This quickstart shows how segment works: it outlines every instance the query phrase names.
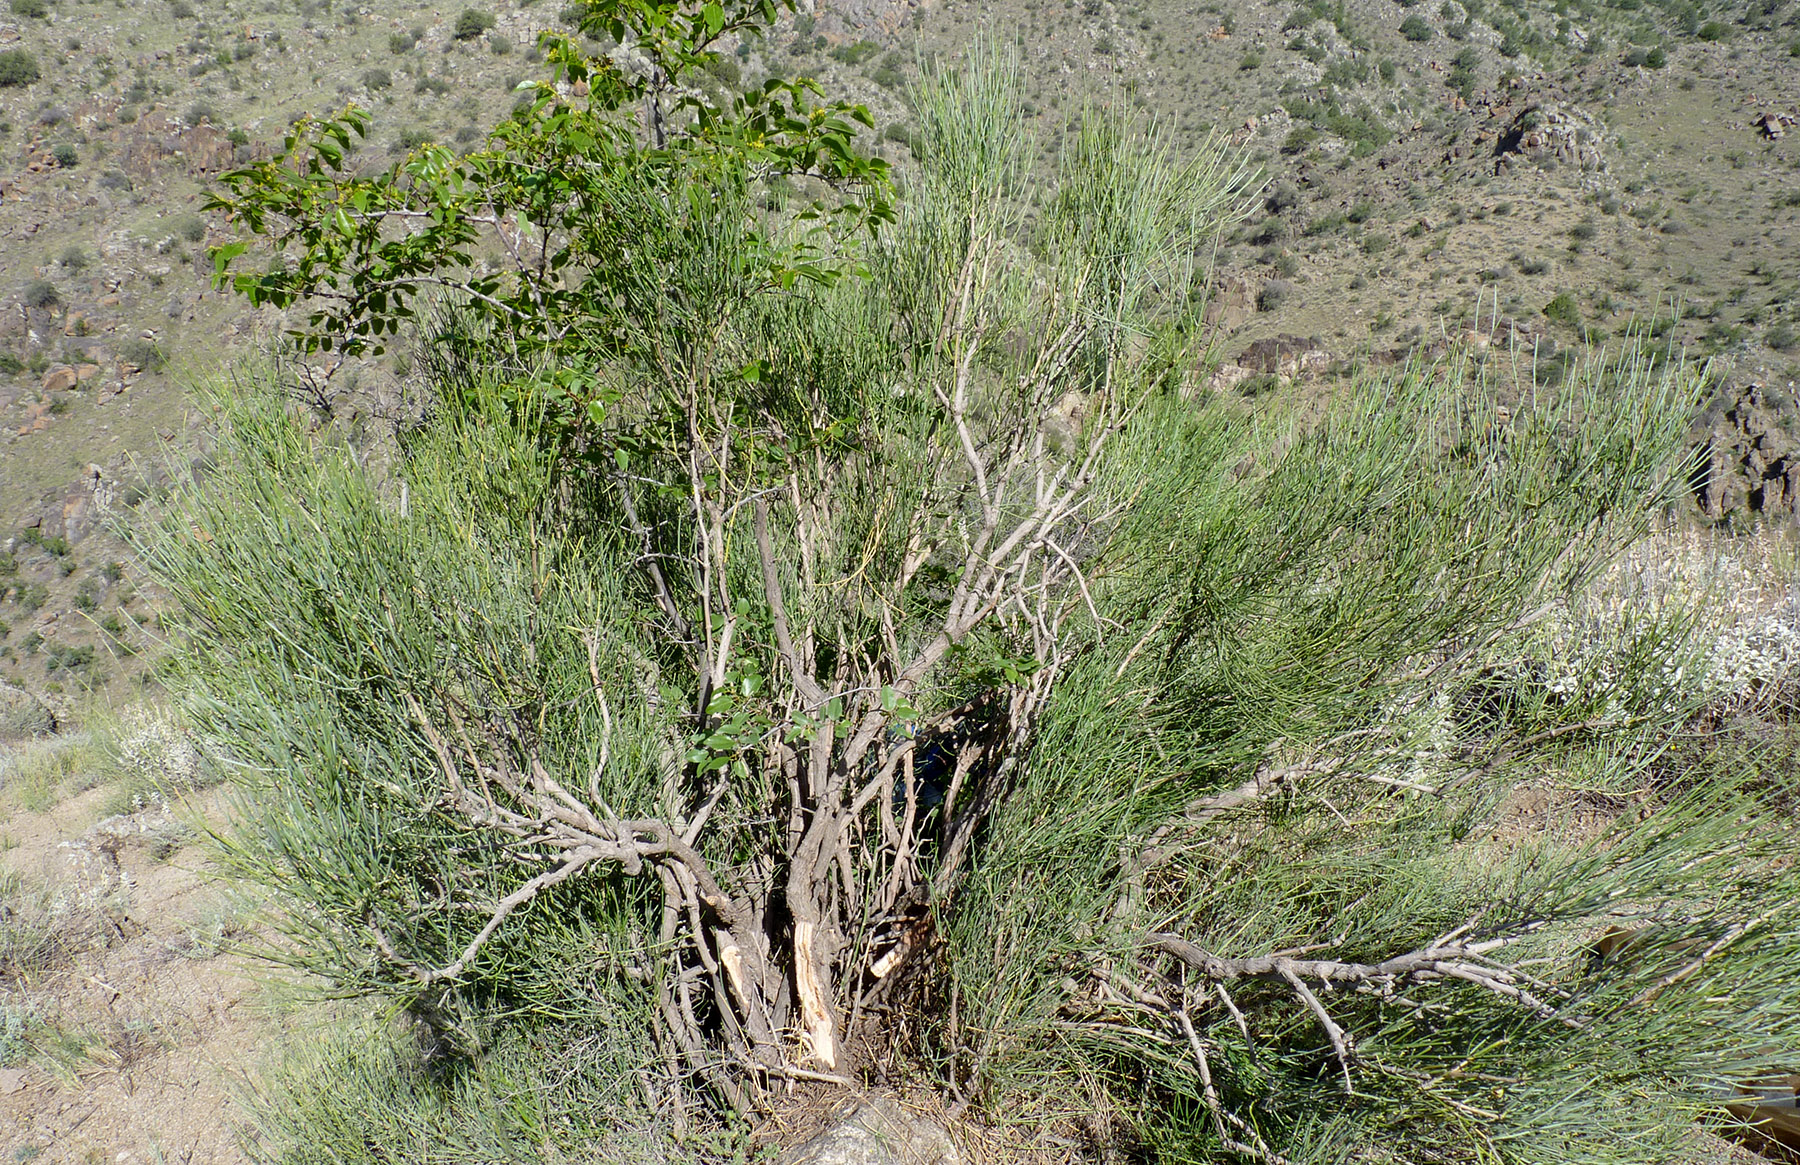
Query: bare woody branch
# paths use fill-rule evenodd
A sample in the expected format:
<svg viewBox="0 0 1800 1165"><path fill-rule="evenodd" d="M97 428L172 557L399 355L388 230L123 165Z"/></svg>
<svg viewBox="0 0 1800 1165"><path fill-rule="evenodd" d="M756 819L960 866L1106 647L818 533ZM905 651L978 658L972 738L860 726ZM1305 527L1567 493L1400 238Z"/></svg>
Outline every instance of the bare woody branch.
<svg viewBox="0 0 1800 1165"><path fill-rule="evenodd" d="M1435 946L1397 956L1376 964L1293 958L1276 955L1229 959L1216 956L1176 934L1156 933L1147 937L1148 949L1173 956L1194 971L1217 983L1248 979L1282 983L1291 987L1297 982L1311 981L1326 985L1340 984L1376 990L1390 990L1403 983L1425 983L1451 978L1468 981L1519 1004L1542 1019L1554 1019L1579 1028L1580 1022L1561 1015L1557 1009L1520 984L1522 978L1511 969L1493 964L1486 956L1509 940ZM1317 1011L1316 995L1307 1005Z"/></svg>

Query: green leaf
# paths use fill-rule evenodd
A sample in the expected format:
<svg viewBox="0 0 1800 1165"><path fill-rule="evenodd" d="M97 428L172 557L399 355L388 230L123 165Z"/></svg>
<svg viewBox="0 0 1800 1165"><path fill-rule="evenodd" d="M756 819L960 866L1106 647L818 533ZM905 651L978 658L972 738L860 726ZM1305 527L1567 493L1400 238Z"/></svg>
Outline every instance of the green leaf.
<svg viewBox="0 0 1800 1165"><path fill-rule="evenodd" d="M243 240L217 246L211 251L215 267L215 274L221 278L215 281L217 285L222 286L222 278L229 264L248 249L249 244Z"/></svg>

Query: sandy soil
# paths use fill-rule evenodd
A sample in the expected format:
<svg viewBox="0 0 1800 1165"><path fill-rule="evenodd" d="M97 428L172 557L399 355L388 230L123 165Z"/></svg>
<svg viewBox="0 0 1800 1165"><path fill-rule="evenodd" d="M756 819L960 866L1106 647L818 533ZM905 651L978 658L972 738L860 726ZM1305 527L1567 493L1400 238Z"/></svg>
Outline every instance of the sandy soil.
<svg viewBox="0 0 1800 1165"><path fill-rule="evenodd" d="M271 1007L257 967L227 952L234 924L229 900L205 875L202 854L182 822L208 806L158 806L96 822L112 792L97 788L36 814L14 810L0 824L8 846L0 864L45 890L66 944L47 966L12 981L0 979L0 1004L26 1008L49 1023L29 1037L34 1050L22 1063L0 1069L0 1152L8 1162L171 1162L218 1165L243 1161L234 1130L233 1090L292 1020Z"/></svg>

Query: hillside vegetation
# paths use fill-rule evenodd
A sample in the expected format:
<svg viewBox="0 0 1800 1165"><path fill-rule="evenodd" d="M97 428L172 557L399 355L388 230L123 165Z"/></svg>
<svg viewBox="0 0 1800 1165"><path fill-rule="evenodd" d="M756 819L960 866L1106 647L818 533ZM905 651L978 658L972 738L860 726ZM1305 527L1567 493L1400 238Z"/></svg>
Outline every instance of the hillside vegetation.
<svg viewBox="0 0 1800 1165"><path fill-rule="evenodd" d="M1257 396L1297 378L1306 384L1464 336L1554 382L1581 347L1644 326L1697 353L1717 353L1764 391L1757 431L1717 430L1746 484L1709 510L1757 515L1759 466L1738 468L1758 445L1791 449L1797 283L1785 256L1799 249L1793 95L1794 5L1712 9L1685 3L1291 4L851 4L782 18L769 33L730 45L699 83L718 91L775 76L814 75L875 114L864 144L906 170L916 121L904 91L922 61L957 52L977 30L1018 41L1028 80L1022 127L1038 166L1055 166L1071 113L1089 97L1159 120L1188 149L1212 129L1243 142L1271 180L1262 206L1223 242L1214 270L1222 387ZM150 612L99 572L121 556L96 515L200 452L181 382L278 336L280 323L210 289L207 250L227 237L201 201L219 172L272 150L295 119L358 101L378 114L379 133L356 146L361 166L383 166L426 140L469 150L515 101L543 30L570 29L578 8L508 3L453 13L393 3L119 3L115 0L32 0L0 23L0 265L11 277L0 322L0 533L28 569L1 612L0 673L70 700L134 674ZM399 352L382 361L293 371L298 395L377 417L394 412L412 364ZM39 646L97 653L70 674ZM1768 511L1789 513L1791 488Z"/></svg>
<svg viewBox="0 0 1800 1165"><path fill-rule="evenodd" d="M1746 178L1666 203L1684 79L1712 67L1781 78L1785 8L1722 15L1682 6L1147 8L666 5L620 0L439 15L316 6L117 16L100 53L79 6L13 0L18 46L0 65L7 101L87 85L80 107L39 106L0 213L38 214L3 245L61 248L20 283L6 485L22 516L1 563L5 733L42 739L0 756L0 794L37 814L83 783L67 725L139 685L176 703L156 730L182 772L133 781L103 843L194 793L213 868L246 899L234 933L332 1005L245 1090L243 1151L265 1161L742 1160L841 1096L894 1090L1007 1155L1261 1162L1702 1160L1719 1133L1756 1145L1794 1063L1800 1000L1790 719L1800 652L1789 569L1738 584L1736 528L1775 517L1800 490L1781 379L1795 274L1767 258L1794 220L1763 180L1794 167L1779 110L1744 125ZM123 875L80 914L4 883L5 1090L81 1076L41 985L128 939ZM1664 293L1738 278L1705 312ZM1664 113L1632 129L1625 77ZM1738 199L1736 218L1700 223L1701 196ZM93 745L116 771L141 747Z"/></svg>

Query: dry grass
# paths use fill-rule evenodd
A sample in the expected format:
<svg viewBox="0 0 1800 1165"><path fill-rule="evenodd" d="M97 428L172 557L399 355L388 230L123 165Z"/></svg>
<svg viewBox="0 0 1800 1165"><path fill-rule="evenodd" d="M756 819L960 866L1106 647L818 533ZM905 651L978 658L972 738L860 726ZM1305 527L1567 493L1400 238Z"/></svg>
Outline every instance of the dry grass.
<svg viewBox="0 0 1800 1165"><path fill-rule="evenodd" d="M0 752L0 801L27 812L41 812L66 797L93 787L103 779L107 767L104 750L92 733L82 731L43 740L28 741Z"/></svg>

